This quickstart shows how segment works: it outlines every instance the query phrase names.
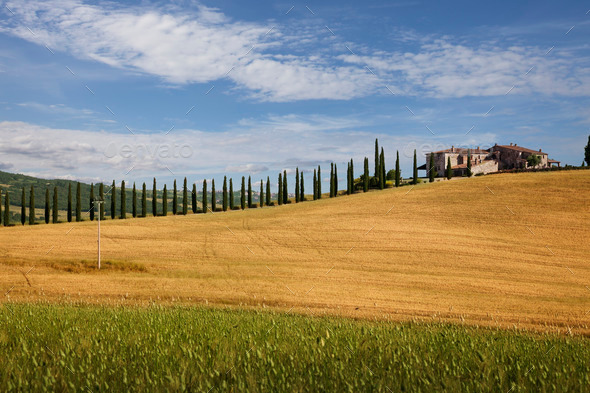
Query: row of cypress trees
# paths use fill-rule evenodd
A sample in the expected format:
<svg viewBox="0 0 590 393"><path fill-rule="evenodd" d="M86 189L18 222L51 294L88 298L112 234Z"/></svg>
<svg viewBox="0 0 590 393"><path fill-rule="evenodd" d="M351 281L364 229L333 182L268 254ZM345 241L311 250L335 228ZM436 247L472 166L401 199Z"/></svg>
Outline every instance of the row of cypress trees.
<svg viewBox="0 0 590 393"><path fill-rule="evenodd" d="M364 157L364 171L361 177L363 191L367 192L372 186L381 189L385 188L386 176L384 148L379 149L378 139L375 139L375 168L373 186L369 174L369 165L368 158ZM207 180L203 180L202 188L201 209L198 209L196 184L193 184L191 195L192 213L204 213L217 211L217 196L214 178L211 182L211 200L209 201ZM147 188L144 182L139 192L134 182L131 194L131 215L135 217L147 217ZM101 201L99 214L101 220L105 218L105 192L103 183L99 182L97 196L95 192L95 184L91 184L89 206L90 221L96 219L95 201ZM68 187L67 221L82 221L81 185L77 182L76 193L75 216L73 210L72 183ZM189 208L187 180L185 176L182 191L181 211L179 208L179 191L174 179L172 198L172 213L186 215ZM166 184L162 191L162 209L158 212L158 192L155 177L153 181L151 212L153 216L168 216L168 192ZM58 213L58 194L56 186L53 191L53 204L50 203L50 191L46 188L45 201L45 223L57 223L59 218ZM229 190L227 176L224 176L222 191L221 211L235 210L233 179L229 178ZM248 176L247 189L244 175L242 176L239 209L252 208L256 206L253 201L252 178ZM287 172L285 169L278 177L277 204L281 205L289 203ZM295 171L295 203L306 201L303 171L299 171L298 166ZM263 179L260 180L259 206L272 206L270 180L267 176L265 188ZM313 171L313 200L322 199L321 166ZM336 163L331 163L329 196L335 198L338 194L338 171ZM117 219L117 191L114 179L106 194L110 194L110 219ZM127 219L127 194L125 181L121 181L119 219ZM347 164L347 182L346 195L355 193L354 163L352 159ZM4 225L10 225L9 198L7 193L5 200L5 209L2 215L0 198L0 224L3 220ZM29 225L35 224L34 189L31 185L29 204ZM394 179L396 188L401 185L401 171L399 165L399 152L397 152ZM21 206L21 224L25 225L26 217L25 189L23 187ZM413 185L417 183L417 168L416 151L414 151ZM140 206L138 206L138 195L141 191ZM447 177L451 167L449 162L447 172ZM433 154L431 156L431 167L433 167ZM434 171L429 171L431 179Z"/></svg>
<svg viewBox="0 0 590 393"><path fill-rule="evenodd" d="M50 197L50 190L46 188L45 199L44 219L45 223L57 223L59 218L58 195L58 189L54 186L52 202ZM1 203L2 197L2 192L0 189L0 223L8 227L11 223L9 194L7 191L4 197L4 212L2 213ZM30 190L28 204L28 221L29 225L34 225L36 221L34 186L30 186ZM20 221L23 226L27 221L27 205L26 190L23 186L21 194L21 208ZM77 196L75 210L75 221L82 221L81 200L81 185L78 181L76 189ZM68 223L73 220L72 187L69 183L68 193L67 216Z"/></svg>

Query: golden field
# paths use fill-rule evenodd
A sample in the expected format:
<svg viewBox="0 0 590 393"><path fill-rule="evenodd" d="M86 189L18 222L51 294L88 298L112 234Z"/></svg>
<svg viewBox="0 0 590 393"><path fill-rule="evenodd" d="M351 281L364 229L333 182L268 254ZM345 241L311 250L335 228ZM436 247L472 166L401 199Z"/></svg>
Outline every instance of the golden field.
<svg viewBox="0 0 590 393"><path fill-rule="evenodd" d="M3 301L76 301L107 304L188 303L277 308L310 315L335 314L359 318L441 320L472 324L590 333L590 170L494 175L404 187L283 206L222 213L101 221L103 270L96 270L96 222L0 228L0 286Z"/></svg>

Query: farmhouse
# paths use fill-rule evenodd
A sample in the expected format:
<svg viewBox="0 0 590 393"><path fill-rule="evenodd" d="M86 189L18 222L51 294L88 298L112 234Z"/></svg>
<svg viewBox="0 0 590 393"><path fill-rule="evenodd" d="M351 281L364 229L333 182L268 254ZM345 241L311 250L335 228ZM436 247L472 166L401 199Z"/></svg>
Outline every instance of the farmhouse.
<svg viewBox="0 0 590 393"><path fill-rule="evenodd" d="M467 164L469 157L471 160L471 168L472 174L497 172L501 170L519 168L525 169L530 168L548 168L555 164L559 167L561 162L548 158L548 154L540 149L534 150L522 147L516 144L510 143L510 145L500 145L496 144L492 147L488 149L480 149L480 146L475 149L455 148L453 145L451 148L427 154L425 164L418 168L420 170L425 170L428 175L428 166L430 162L430 154L434 155L434 169L438 176L445 176L448 159L450 159L453 176L461 176L467 173ZM530 166L528 158L535 154L538 158L538 164L535 166Z"/></svg>

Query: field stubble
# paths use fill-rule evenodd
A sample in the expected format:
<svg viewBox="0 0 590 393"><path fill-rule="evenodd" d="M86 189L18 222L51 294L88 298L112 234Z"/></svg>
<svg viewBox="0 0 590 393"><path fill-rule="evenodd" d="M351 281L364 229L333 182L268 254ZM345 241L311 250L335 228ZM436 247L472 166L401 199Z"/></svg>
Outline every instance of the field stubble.
<svg viewBox="0 0 590 393"><path fill-rule="evenodd" d="M590 333L590 242L590 171L572 171L553 173L508 174L398 188L279 207L221 213L106 221L102 223L102 252L104 269L96 271L96 222L2 228L0 232L0 285L5 301L68 300L103 304L194 303L221 304L251 308L267 307L314 315L328 314L371 319L452 321L466 324Z"/></svg>

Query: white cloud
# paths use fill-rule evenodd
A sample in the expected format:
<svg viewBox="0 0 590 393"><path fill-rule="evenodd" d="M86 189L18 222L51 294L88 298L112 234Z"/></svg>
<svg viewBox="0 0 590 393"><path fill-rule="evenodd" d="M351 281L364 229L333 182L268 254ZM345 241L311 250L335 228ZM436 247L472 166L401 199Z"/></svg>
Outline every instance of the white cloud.
<svg viewBox="0 0 590 393"><path fill-rule="evenodd" d="M456 43L449 37L438 39L428 36L420 37L414 32L404 39L417 45L414 51L381 51L369 48L362 43L351 44L358 55L350 54L339 38L319 31L317 26L301 21L297 26L285 25L282 31L280 25L234 21L218 10L196 5L181 9L173 5L154 5L128 6L112 3L86 4L79 0L32 0L6 3L14 14L0 22L0 31L83 59L96 61L118 68L157 76L172 84L208 83L226 79L259 100L280 102L317 99L347 100L377 93L388 94L385 84L401 95L423 95L435 97L502 96L514 86L511 94L543 93L548 95L587 96L590 92L590 60L558 47L547 56L545 48L521 46L502 47L497 44L482 43L474 45ZM374 76L365 66L374 71Z"/></svg>
<svg viewBox="0 0 590 393"><path fill-rule="evenodd" d="M227 171L232 172L250 173L255 174L266 171L269 169L267 166L258 164L254 164L250 163L251 164L246 164L234 166L229 166L225 168Z"/></svg>
<svg viewBox="0 0 590 393"><path fill-rule="evenodd" d="M271 55L263 53L264 49L281 44L273 40L282 36L277 26L269 34L270 26L232 21L219 11L201 6L188 12L173 8L159 9L152 7L124 7L111 5L86 5L77 0L43 1L9 2L8 6L15 15L2 23L0 30L41 45L47 44L53 50L68 52L79 58L97 61L114 67L133 70L158 76L173 84L202 83L228 78L242 88L250 90L260 99L272 101L288 101L304 99L347 99L364 95L376 82L361 67L329 67L313 61L313 57Z"/></svg>
<svg viewBox="0 0 590 393"><path fill-rule="evenodd" d="M340 59L351 64L366 64L385 78L394 78L399 82L398 86L402 94L417 95L422 94L441 98L448 97L483 96L503 96L509 92L513 94L526 93L560 94L567 96L587 96L590 91L590 60L586 58L577 58L576 66L572 66L573 56L563 51L561 55L547 56L546 51L535 48L514 46L507 49L483 44L478 47L453 44L446 40L436 40L420 46L420 50L415 52L382 54L378 55L341 55Z"/></svg>
<svg viewBox="0 0 590 393"><path fill-rule="evenodd" d="M83 109L73 108L64 104L46 104L35 102L25 102L16 104L21 107L33 109L41 112L55 114L59 114L77 117L84 117L89 116L95 114L95 112L89 109Z"/></svg>

